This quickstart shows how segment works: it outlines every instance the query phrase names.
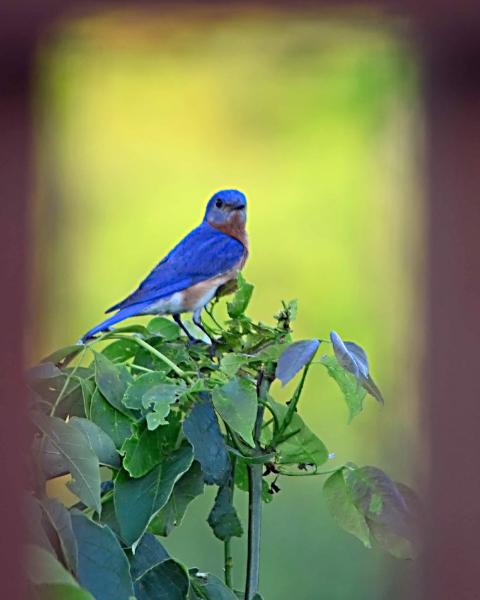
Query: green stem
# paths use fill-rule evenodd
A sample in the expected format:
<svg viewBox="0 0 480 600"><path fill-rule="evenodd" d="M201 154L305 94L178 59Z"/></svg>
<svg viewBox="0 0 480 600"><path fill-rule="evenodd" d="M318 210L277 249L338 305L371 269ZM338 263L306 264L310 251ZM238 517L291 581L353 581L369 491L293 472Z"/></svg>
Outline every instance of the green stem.
<svg viewBox="0 0 480 600"><path fill-rule="evenodd" d="M245 596L245 600L252 600L259 588L260 549L261 541L262 486L263 482L263 464L251 464L247 466L249 486L248 519L248 545L247 568ZM257 450L261 450L260 443L260 438L265 408L263 403L259 402L254 430L254 439ZM257 394L259 401L264 400L270 386L271 382L261 371L257 386Z"/></svg>
<svg viewBox="0 0 480 600"><path fill-rule="evenodd" d="M287 412L283 421L273 441L274 445L280 437L285 431L290 424L292 420L293 416L296 411L297 404L301 396L310 365L310 363L305 366L303 371L301 379L289 404Z"/></svg>
<svg viewBox="0 0 480 600"><path fill-rule="evenodd" d="M50 416L54 416L57 409L60 403L64 396L70 382L72 378L75 374L81 364L87 348L84 348L75 367L74 368L71 373L69 373L62 388L53 405L50 412Z"/></svg>
<svg viewBox="0 0 480 600"><path fill-rule="evenodd" d="M166 356L147 342L141 338L136 336L128 336L120 334L115 334L111 336L112 338L127 339L133 340L152 354L158 358L172 369L178 376L183 378L189 381L188 377L187 377L185 372Z"/></svg>
<svg viewBox="0 0 480 600"><path fill-rule="evenodd" d="M233 590L233 558L231 542L231 538L226 538L224 541L224 578L226 586ZM231 471L230 494L230 504L233 505L234 490L235 484L234 482L236 461L234 457L232 457L231 462Z"/></svg>
<svg viewBox="0 0 480 600"><path fill-rule="evenodd" d="M231 548L231 538L227 538L224 542L224 576L225 584L228 588L233 589L232 573L233 567L233 558Z"/></svg>
<svg viewBox="0 0 480 600"><path fill-rule="evenodd" d="M334 469L329 470L325 471L315 471L299 473L283 471L280 467L279 474L283 476L294 477L304 477L319 476L332 474L344 467L341 466Z"/></svg>

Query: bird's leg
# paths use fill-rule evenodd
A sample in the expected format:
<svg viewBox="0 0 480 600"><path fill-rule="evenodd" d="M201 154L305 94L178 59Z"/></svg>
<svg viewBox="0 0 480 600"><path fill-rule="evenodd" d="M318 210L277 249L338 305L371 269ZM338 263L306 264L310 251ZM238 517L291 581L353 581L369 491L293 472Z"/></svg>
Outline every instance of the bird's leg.
<svg viewBox="0 0 480 600"><path fill-rule="evenodd" d="M177 313L172 315L172 316L174 320L184 332L188 338L191 343L194 343L198 341L197 339L193 337L183 323L180 317L180 314Z"/></svg>
<svg viewBox="0 0 480 600"><path fill-rule="evenodd" d="M204 326L201 319L201 308L193 312L192 319L194 323L210 340L211 344L210 348L212 356L215 355L216 349L216 345L217 341L209 332Z"/></svg>

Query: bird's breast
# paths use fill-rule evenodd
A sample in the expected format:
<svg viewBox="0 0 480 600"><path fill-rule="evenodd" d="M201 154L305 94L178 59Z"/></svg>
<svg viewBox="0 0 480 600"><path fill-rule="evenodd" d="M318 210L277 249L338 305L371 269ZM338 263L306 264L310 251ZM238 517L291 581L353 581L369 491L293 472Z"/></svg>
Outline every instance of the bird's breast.
<svg viewBox="0 0 480 600"><path fill-rule="evenodd" d="M236 239L242 243L245 249L246 253L244 261L245 262L248 255L249 244L244 221L242 217L238 212L234 212L226 222L222 223L210 223L211 226L235 239Z"/></svg>

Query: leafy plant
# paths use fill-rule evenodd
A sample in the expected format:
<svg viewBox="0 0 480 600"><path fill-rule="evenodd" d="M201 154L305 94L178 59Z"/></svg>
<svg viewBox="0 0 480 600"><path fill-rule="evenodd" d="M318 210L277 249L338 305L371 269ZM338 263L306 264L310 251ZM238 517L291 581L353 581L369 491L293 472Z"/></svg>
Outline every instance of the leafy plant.
<svg viewBox="0 0 480 600"><path fill-rule="evenodd" d="M414 492L403 484L395 484L382 470L371 466L358 467L351 462L322 471L330 457L325 445L305 424L298 411L307 374L314 364L325 368L343 393L351 419L361 411L366 394L383 403L381 393L371 378L367 357L362 348L331 333L331 344L316 339L293 341L291 325L297 310L296 302L284 303L272 326L252 321L245 313L254 288L239 276L237 293L227 305L229 320L220 326L210 306L210 333L218 339L214 349L203 342L191 345L174 322L158 316L144 326L136 325L109 332L87 344L60 349L28 372L28 384L32 394L30 412L35 434L32 443L32 488L28 498L30 560L29 581L40 598L119 600L161 598L167 600L259 600L259 567L262 504L270 502L279 489L278 480L284 476L327 476L323 489L327 506L340 527L360 539L367 548L375 543L397 557L407 558L413 555L419 504ZM218 487L208 521L214 535L224 543L224 581L173 560L158 537L166 537L180 524L192 500L203 493L205 485ZM246 530L248 559L244 590L233 591L231 538L244 536ZM46 481L67 475L69 488L78 498L78 504L68 507L46 494ZM296 377L299 381L288 404L278 403L269 389L276 378L284 385ZM234 505L235 487L249 492L248 524L242 524ZM314 362L321 346L327 352Z"/></svg>

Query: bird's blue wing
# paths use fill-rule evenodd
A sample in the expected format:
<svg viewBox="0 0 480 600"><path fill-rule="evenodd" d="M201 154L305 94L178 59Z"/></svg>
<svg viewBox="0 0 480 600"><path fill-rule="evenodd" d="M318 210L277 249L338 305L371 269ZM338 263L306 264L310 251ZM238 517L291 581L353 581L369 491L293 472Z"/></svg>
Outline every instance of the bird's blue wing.
<svg viewBox="0 0 480 600"><path fill-rule="evenodd" d="M150 273L135 291L123 301L112 307L108 311L127 308L134 305L150 303L187 288L199 282L204 281L228 271L237 265L243 256L245 249L242 243L212 227L206 223L202 223L182 240Z"/></svg>

